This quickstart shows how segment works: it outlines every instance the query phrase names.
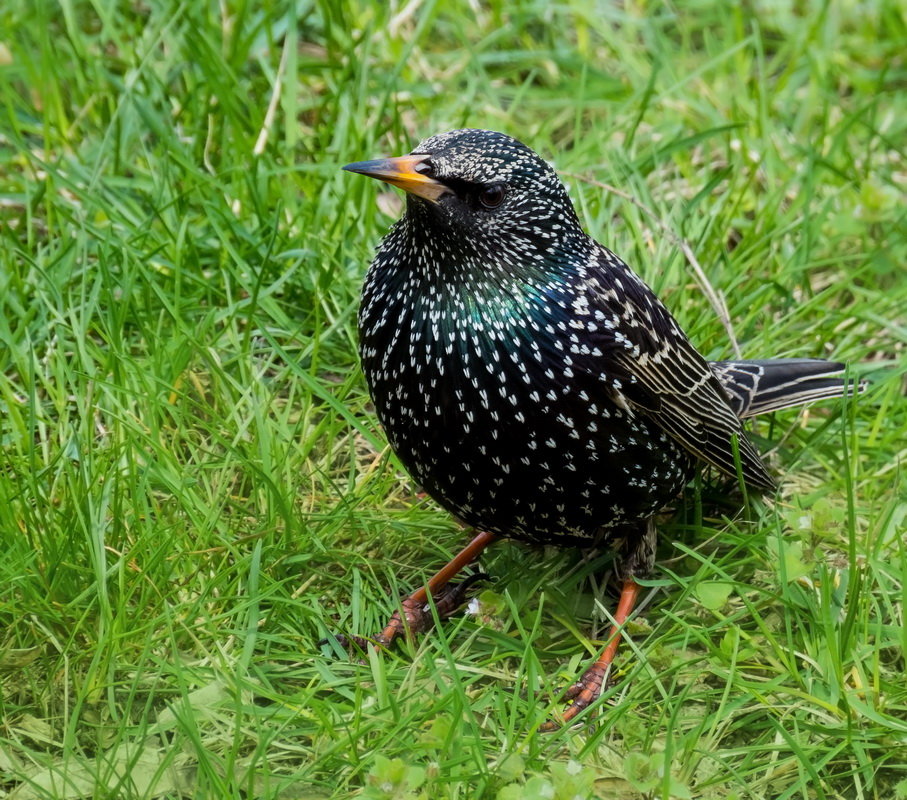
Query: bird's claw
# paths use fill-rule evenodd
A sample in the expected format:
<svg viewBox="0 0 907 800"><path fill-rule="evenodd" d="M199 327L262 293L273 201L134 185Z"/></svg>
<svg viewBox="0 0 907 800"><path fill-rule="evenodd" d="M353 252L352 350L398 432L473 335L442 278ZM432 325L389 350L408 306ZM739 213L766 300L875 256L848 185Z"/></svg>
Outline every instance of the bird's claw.
<svg viewBox="0 0 907 800"><path fill-rule="evenodd" d="M353 635L336 635L337 641L349 652L354 648L363 653L367 652L368 644L372 644L377 650L386 648L402 635L411 637L429 630L435 625L435 618L431 611L431 605L425 600L408 597L401 602L401 608L394 612L384 629L374 637L364 637ZM469 592L477 582L488 579L488 574L478 572L470 575L460 582L450 582L443 586L433 597L434 604L438 619L442 620L451 617L467 600Z"/></svg>
<svg viewBox="0 0 907 800"><path fill-rule="evenodd" d="M480 572L476 572L467 576L460 582L448 582L433 598L439 619L446 619L452 616L468 599L470 590L478 583L489 579L490 575ZM415 631L420 633L430 628L433 624L433 619L428 604L424 604L423 615L428 617L428 623L425 627Z"/></svg>
<svg viewBox="0 0 907 800"><path fill-rule="evenodd" d="M582 676L579 680L567 689L563 696L563 700L570 703L557 720L549 719L538 728L542 732L553 732L568 724L578 715L592 704L600 696L604 683L606 672L594 663Z"/></svg>
<svg viewBox="0 0 907 800"><path fill-rule="evenodd" d="M572 701L578 697L582 692L584 687L581 682L574 682L565 692L562 699L566 702Z"/></svg>

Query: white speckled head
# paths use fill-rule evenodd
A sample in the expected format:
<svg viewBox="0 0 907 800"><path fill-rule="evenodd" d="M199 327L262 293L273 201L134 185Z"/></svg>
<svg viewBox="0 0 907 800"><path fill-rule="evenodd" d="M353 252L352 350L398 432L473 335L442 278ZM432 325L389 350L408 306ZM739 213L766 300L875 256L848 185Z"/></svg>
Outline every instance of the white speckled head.
<svg viewBox="0 0 907 800"><path fill-rule="evenodd" d="M527 146L510 136L499 132L480 129L461 129L435 135L425 139L411 152L429 155L435 176L441 180L447 179L460 180L477 184L512 181L516 183L535 184L546 187L559 186L560 180L548 164Z"/></svg>
<svg viewBox="0 0 907 800"><path fill-rule="evenodd" d="M418 192L408 194L407 217L417 220L421 230L434 230L438 238L452 234L459 237L464 245L475 244L479 250L493 245L503 250L526 252L553 238L580 232L579 222L563 184L551 166L531 149L511 136L498 132L480 129L461 129L435 135L422 140L408 157L420 157L419 171L421 175L448 190L432 198L420 197Z"/></svg>

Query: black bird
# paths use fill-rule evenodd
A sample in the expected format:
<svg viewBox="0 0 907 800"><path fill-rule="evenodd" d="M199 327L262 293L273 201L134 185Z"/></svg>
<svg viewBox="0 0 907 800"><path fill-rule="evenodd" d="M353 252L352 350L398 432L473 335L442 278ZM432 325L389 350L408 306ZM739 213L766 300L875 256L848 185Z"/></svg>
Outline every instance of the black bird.
<svg viewBox="0 0 907 800"><path fill-rule="evenodd" d="M360 356L374 405L392 448L415 480L448 511L481 533L445 568L403 603L403 609L373 641L385 646L401 633L430 627L426 593L431 592L443 616L459 604L466 586L449 581L497 536L580 548L610 541L616 546L623 589L606 650L567 694L573 702L563 715L568 721L597 697L639 589L635 579L652 569L655 546L653 516L679 493L702 462L743 480L756 491L771 491L775 484L741 426L741 418L852 392L853 385L833 376L845 365L814 359L706 362L653 292L619 257L584 233L563 184L551 167L528 147L503 133L465 128L427 138L408 156L349 164L344 169L380 179L407 191L405 213L383 240L366 277L359 314Z"/></svg>

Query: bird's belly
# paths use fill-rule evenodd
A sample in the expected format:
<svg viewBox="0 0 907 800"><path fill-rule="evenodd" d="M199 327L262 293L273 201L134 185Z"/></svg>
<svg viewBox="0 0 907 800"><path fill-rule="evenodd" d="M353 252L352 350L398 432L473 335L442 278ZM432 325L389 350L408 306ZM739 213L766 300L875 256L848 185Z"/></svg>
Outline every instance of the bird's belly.
<svg viewBox="0 0 907 800"><path fill-rule="evenodd" d="M578 376L568 381L489 381L478 386L450 369L450 361L444 373L430 376L400 374L394 382L371 382L374 403L393 449L411 474L434 499L469 525L505 536L541 542L607 538L609 530L645 519L667 504L692 476L692 460L673 440L645 418L613 405L599 383L586 386Z"/></svg>

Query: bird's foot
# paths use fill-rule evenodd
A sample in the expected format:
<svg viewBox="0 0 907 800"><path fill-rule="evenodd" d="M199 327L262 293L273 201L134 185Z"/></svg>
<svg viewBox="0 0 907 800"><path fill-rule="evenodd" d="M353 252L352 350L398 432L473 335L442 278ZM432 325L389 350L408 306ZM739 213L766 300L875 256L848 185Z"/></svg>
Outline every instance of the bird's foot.
<svg viewBox="0 0 907 800"><path fill-rule="evenodd" d="M640 587L631 576L624 580L618 607L614 615L614 624L610 632L607 644L598 659L588 667L579 680L565 693L565 699L573 702L564 710L560 720L548 720L539 729L544 732L553 731L570 722L599 697L615 657L621 636L622 629L636 602Z"/></svg>
<svg viewBox="0 0 907 800"><path fill-rule="evenodd" d="M571 703L564 710L559 719L546 721L540 728L540 732L552 732L571 722L578 714L587 708L600 696L605 680L607 669L594 662L585 672L578 681L571 686L564 694L564 700Z"/></svg>
<svg viewBox="0 0 907 800"><path fill-rule="evenodd" d="M365 653L370 643L378 649L387 648L401 636L413 637L428 631L434 626L435 620L430 604L417 593L401 601L401 608L394 612L384 629L374 637L348 636L341 634L336 636L339 643L349 651L356 650ZM453 616L469 597L469 592L475 584L490 577L484 573L475 573L458 582L450 582L441 587L433 597L434 604L438 619L443 620Z"/></svg>

